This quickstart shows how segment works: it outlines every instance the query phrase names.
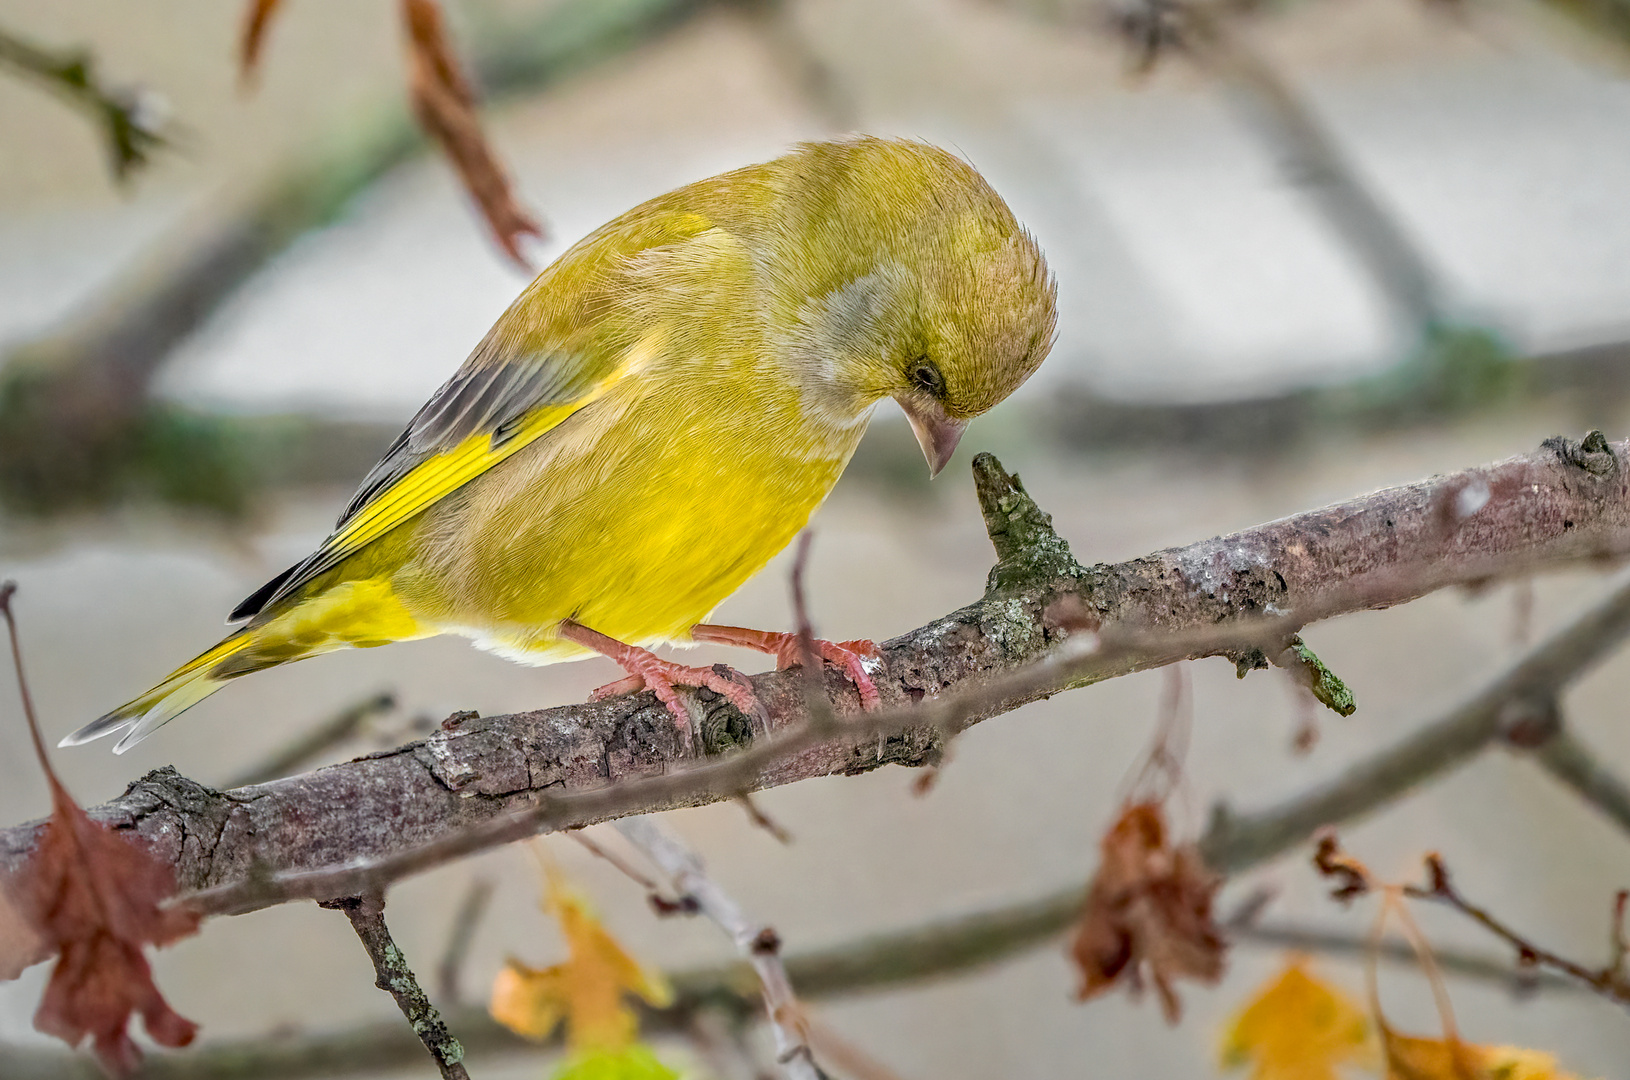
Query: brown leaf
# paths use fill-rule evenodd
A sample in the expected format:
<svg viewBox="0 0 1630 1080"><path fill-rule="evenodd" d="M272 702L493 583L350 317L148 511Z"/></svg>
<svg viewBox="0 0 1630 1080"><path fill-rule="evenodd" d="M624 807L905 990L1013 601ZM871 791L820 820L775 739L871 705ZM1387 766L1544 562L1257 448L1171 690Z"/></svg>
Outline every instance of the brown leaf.
<svg viewBox="0 0 1630 1080"><path fill-rule="evenodd" d="M484 136L476 110L476 97L451 48L437 0L402 0L402 13L409 44L410 88L413 105L422 126L440 145L457 170L464 185L482 211L498 243L512 260L524 267L529 265L518 245L521 235L544 236L540 224L516 202L508 177Z"/></svg>
<svg viewBox="0 0 1630 1080"><path fill-rule="evenodd" d="M246 13L239 50L240 77L246 82L256 74L265 40L266 32L274 15L280 7L282 0L250 0Z"/></svg>
<svg viewBox="0 0 1630 1080"><path fill-rule="evenodd" d="M54 951L23 915L11 897L6 881L0 877L0 981L8 981L17 978L23 970L49 958Z"/></svg>
<svg viewBox="0 0 1630 1080"><path fill-rule="evenodd" d="M1076 999L1084 1001L1105 991L1123 978L1137 991L1146 975L1155 985L1167 1020L1177 1022L1182 1007L1171 984L1181 976L1213 984L1223 972L1226 944L1212 918L1211 904L1223 880L1205 867L1194 844L1170 847L1162 806L1155 801L1130 804L1101 840L1101 861L1073 936L1070 950L1082 977Z"/></svg>
<svg viewBox="0 0 1630 1080"><path fill-rule="evenodd" d="M139 1014L150 1037L162 1045L176 1047L190 1044L197 1027L171 1009L154 984L143 950L146 945L164 945L196 931L199 915L184 908L160 906L176 892L171 866L107 826L92 821L63 788L50 766L24 679L15 623L9 606L10 584L0 585L0 613L8 623L19 685L36 752L51 789L53 814L42 828L32 854L6 885L16 910L58 958L34 1021L36 1028L76 1046L89 1036L102 1066L119 1076L133 1071L142 1056L127 1031L131 1014Z"/></svg>

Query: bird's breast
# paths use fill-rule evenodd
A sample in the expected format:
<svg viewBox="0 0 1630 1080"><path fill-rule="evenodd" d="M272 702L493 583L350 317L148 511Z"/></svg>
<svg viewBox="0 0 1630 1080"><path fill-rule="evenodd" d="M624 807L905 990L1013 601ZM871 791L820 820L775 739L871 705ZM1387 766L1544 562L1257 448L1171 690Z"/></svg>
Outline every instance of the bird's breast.
<svg viewBox="0 0 1630 1080"><path fill-rule="evenodd" d="M848 426L822 423L806 415L790 382L717 378L693 371L690 378L650 381L592 404L533 445L478 478L428 512L418 530L419 555L400 577L399 592L426 618L489 641L509 653L565 658L579 651L555 641L554 629L568 617L625 642L640 644L686 639L689 630L789 543L832 489L865 429L864 416Z"/></svg>

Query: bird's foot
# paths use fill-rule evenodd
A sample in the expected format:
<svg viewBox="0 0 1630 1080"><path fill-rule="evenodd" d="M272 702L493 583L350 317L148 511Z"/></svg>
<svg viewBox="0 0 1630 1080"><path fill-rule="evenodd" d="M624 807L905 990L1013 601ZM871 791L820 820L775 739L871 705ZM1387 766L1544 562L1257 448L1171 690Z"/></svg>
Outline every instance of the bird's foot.
<svg viewBox="0 0 1630 1080"><path fill-rule="evenodd" d="M784 669L802 663L804 658L801 642L797 634L709 624L697 624L691 631L692 640L739 646L776 656L778 667ZM866 661L879 659L881 654L876 644L866 639L836 642L814 638L812 645L822 659L842 670L857 689L863 708L870 710L881 706L881 696L866 667Z"/></svg>
<svg viewBox="0 0 1630 1080"><path fill-rule="evenodd" d="M628 677L601 687L593 692L591 700L597 701L645 689L651 690L674 717L680 732L692 734L691 718L677 687L706 687L726 698L751 720L763 712L745 677L727 668L722 672L711 667L692 667L664 660L648 650L623 643L569 620L561 625L560 635L611 659L629 673Z"/></svg>

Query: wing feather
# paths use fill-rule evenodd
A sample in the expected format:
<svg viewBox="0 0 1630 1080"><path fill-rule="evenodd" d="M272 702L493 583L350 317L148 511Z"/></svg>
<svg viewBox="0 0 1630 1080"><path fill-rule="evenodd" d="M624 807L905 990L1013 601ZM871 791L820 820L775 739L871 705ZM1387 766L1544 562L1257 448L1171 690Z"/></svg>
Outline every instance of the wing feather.
<svg viewBox="0 0 1630 1080"><path fill-rule="evenodd" d="M461 368L421 408L364 479L337 522L335 531L314 553L255 592L230 614L229 622L249 618L291 594L375 540L552 430L665 349L666 330L660 325L633 328L634 343L619 348L589 349L579 344L599 336L580 333L591 312L606 310L589 295L579 294L573 310L547 312L548 332L523 332L522 325L538 327L539 290L554 291L553 271L574 272L605 284L626 273L640 255L658 249L685 250L704 235L719 232L700 214L684 213L612 223L565 255L504 315ZM705 241L689 256L700 263L717 255Z"/></svg>

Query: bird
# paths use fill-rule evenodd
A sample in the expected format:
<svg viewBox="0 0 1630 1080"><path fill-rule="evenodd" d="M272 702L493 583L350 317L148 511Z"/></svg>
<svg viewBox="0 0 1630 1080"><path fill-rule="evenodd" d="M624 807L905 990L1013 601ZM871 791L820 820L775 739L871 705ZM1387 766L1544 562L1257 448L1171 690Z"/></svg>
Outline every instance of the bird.
<svg viewBox="0 0 1630 1080"><path fill-rule="evenodd" d="M756 705L749 683L731 668L689 667L657 657L651 646L717 642L772 653L784 667L803 658L795 634L707 624L707 616L796 536L839 479L879 402L893 398L908 419L933 475L943 469L970 421L1008 397L1042 362L1056 338L1056 284L1037 241L969 162L924 141L853 136L799 145L783 156L695 182L643 203L587 235L540 272L369 471L328 537L312 554L269 581L230 612L228 636L139 696L70 734L59 745L78 745L120 731L117 754L238 677L324 653L454 633L511 660L536 666L602 654L628 673L596 697L649 688L688 731L682 687L710 687L748 714ZM878 704L872 643L817 641L816 650L854 683L865 708Z"/></svg>

